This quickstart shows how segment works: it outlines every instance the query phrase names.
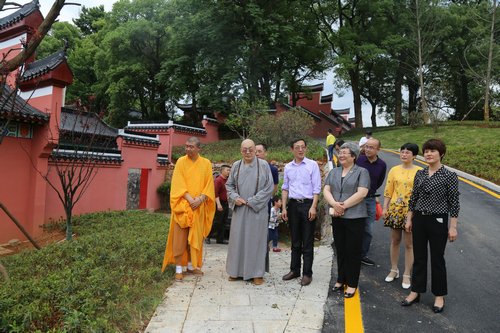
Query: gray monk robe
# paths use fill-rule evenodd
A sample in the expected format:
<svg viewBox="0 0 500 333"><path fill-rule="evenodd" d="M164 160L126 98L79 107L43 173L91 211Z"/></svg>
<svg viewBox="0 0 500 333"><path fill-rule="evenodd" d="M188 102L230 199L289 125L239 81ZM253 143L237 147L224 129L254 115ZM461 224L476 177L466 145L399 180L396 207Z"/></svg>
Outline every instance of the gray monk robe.
<svg viewBox="0 0 500 333"><path fill-rule="evenodd" d="M228 201L233 212L231 224L226 271L233 278L242 277L244 280L263 277L265 271L269 272L269 264L267 255L268 247L268 202L273 193L274 181L268 163L255 157L246 170L244 160L237 161L232 167L226 185ZM238 206L234 203L240 197L249 203L251 207L244 205ZM259 178L257 183L258 173Z"/></svg>

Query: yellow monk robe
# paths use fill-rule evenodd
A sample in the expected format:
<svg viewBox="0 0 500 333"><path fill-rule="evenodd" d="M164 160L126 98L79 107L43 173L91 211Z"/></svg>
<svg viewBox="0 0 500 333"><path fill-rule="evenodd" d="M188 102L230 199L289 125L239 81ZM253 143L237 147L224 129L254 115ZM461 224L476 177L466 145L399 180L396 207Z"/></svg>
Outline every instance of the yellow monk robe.
<svg viewBox="0 0 500 333"><path fill-rule="evenodd" d="M195 268L202 266L202 257L203 241L210 233L216 208L214 186L211 161L198 155L198 159L194 162L187 156L183 156L178 160L174 170L171 185L170 201L172 210L169 235L164 258L162 271L164 271L167 265L175 263L173 252L174 223L177 223L181 228L185 228L189 227L188 240L191 251L191 260L188 259L188 250L185 251L182 258L182 266L187 266L188 260L192 263ZM188 192L193 198L200 196L202 192L207 198L196 210L192 210L188 201L183 197Z"/></svg>

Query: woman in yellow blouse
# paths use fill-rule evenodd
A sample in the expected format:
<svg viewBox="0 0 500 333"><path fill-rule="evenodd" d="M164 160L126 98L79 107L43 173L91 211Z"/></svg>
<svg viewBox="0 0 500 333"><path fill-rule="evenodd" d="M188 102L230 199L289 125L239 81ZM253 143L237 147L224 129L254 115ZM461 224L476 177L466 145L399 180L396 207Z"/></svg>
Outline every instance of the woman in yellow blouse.
<svg viewBox="0 0 500 333"><path fill-rule="evenodd" d="M384 196L383 212L384 226L391 227L391 243L390 254L392 266L391 271L384 281L391 282L399 277L398 263L402 234L404 234L405 252L405 268L403 276L402 286L405 290L410 288L410 271L413 264L413 250L412 235L405 231L408 207L408 205L413 188L413 183L416 172L422 168L413 163L418 153L419 149L418 145L411 143L406 143L401 147L400 156L402 164L391 169L388 175Z"/></svg>

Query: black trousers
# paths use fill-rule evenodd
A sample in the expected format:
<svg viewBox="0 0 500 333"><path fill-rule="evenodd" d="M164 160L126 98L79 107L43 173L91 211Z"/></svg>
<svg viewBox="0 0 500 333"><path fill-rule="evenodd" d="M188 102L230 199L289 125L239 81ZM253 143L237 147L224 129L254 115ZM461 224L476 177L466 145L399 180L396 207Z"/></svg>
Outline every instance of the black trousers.
<svg viewBox="0 0 500 333"><path fill-rule="evenodd" d="M448 214L422 215L421 212L415 211L412 220L413 249L414 255L414 259L412 279L411 283L413 292L425 293L427 284L427 265L428 257L427 244L429 244L431 260L431 287L432 293L436 296L443 296L447 295L447 276L444 255L448 237Z"/></svg>
<svg viewBox="0 0 500 333"><path fill-rule="evenodd" d="M301 271L301 256L303 259L303 276L313 276L312 268L314 252L314 238L316 218L312 221L309 220L309 210L313 202L299 203L290 199L287 216L289 221L292 245L291 261L290 270L299 275Z"/></svg>
<svg viewBox="0 0 500 333"><path fill-rule="evenodd" d="M219 211L216 207L216 211L214 216L212 228L215 232L213 233L217 232L216 243L220 243L224 241L224 227L228 218L228 214L229 210L228 202L224 201L220 201L223 208L223 211Z"/></svg>
<svg viewBox="0 0 500 333"><path fill-rule="evenodd" d="M334 238L334 242L337 253L338 276L337 281L339 283L346 284L350 287L357 288L360 274L363 238L366 222L366 218L352 219L347 219L336 217L332 217L333 232Z"/></svg>

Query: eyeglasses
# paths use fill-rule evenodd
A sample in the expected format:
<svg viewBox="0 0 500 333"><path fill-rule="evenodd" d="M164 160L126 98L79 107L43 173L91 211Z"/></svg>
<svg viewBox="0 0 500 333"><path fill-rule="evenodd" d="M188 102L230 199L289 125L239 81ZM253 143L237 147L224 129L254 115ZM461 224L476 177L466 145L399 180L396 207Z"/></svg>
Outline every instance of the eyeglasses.
<svg viewBox="0 0 500 333"><path fill-rule="evenodd" d="M293 149L297 151L302 150L304 150L308 147L304 146L297 146L293 148Z"/></svg>
<svg viewBox="0 0 500 333"><path fill-rule="evenodd" d="M379 148L377 147L369 146L365 146L365 150L374 150Z"/></svg>
<svg viewBox="0 0 500 333"><path fill-rule="evenodd" d="M252 153L254 150L254 148L243 149L243 148L239 150L243 153Z"/></svg>

